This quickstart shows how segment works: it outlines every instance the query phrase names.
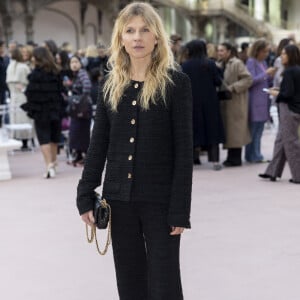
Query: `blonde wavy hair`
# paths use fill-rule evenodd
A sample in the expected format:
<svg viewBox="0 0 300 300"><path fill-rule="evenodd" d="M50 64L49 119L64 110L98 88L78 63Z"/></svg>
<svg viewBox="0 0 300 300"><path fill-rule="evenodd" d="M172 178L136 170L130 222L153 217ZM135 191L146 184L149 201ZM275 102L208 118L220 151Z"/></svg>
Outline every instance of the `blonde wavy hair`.
<svg viewBox="0 0 300 300"><path fill-rule="evenodd" d="M176 69L173 55L171 51L168 38L159 15L150 4L139 2L135 2L126 6L119 14L114 26L111 42L109 63L111 70L104 85L104 96L106 100L110 105L113 111L117 111L117 107L125 89L130 83L130 75L131 65L129 56L122 44L122 34L126 26L134 16L141 16L151 32L155 34L157 42L153 51L151 62L147 69L145 81L138 100L142 109L148 110L150 103L156 104L158 100L157 95L161 96L165 103L167 85L172 82L169 72L170 69Z"/></svg>

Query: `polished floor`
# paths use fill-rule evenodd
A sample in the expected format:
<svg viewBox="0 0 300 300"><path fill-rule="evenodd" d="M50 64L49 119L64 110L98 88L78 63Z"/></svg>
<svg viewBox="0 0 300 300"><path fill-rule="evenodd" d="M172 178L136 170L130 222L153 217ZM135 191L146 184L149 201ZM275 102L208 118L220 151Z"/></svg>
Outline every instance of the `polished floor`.
<svg viewBox="0 0 300 300"><path fill-rule="evenodd" d="M183 234L181 255L182 265L182 277L185 296L185 300L300 300L300 186L287 182L291 175L287 167L282 180L275 183L258 179L257 174L264 171L266 164L244 165L240 167L214 171L202 156L203 165L195 167L194 176L192 211L192 230L188 230ZM43 164L40 151L26 153L16 153L9 158L13 174L13 180L0 182L0 291L1 299L12 300L76 300L97 299L118 300L111 249L105 258L98 255L94 246L88 244L85 239L85 228L78 215L75 205L76 186L82 169L67 166L63 152L59 158L58 174L55 179L46 180L42 178ZM275 129L265 129L263 144L263 151L266 159L271 159Z"/></svg>

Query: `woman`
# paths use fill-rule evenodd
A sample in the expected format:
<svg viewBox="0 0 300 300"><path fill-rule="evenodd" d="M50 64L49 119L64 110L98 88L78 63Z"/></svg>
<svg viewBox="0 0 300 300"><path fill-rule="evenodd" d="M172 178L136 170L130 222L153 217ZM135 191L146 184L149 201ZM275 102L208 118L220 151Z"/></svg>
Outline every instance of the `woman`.
<svg viewBox="0 0 300 300"><path fill-rule="evenodd" d="M273 87L278 88L279 88L282 80L282 74L284 70L284 67L281 61L281 54L284 47L292 43L291 39L285 38L279 42L276 53L276 58L274 62L274 66L276 69L273 80Z"/></svg>
<svg viewBox="0 0 300 300"><path fill-rule="evenodd" d="M219 143L224 143L224 131L221 117L219 100L217 96L216 87L221 85L222 81L220 74L217 67L213 61L207 58L206 43L200 40L194 40L186 44L188 56L187 61L182 64L182 71L188 75L191 80L193 99L193 128L194 150L194 164L200 164L199 153L201 148L208 151L208 161L213 162L213 170L220 170L221 166L219 163Z"/></svg>
<svg viewBox="0 0 300 300"><path fill-rule="evenodd" d="M33 61L34 69L28 78L29 82L25 93L27 97L27 102L21 106L27 113L29 117L33 119L37 136L39 142L46 166L46 171L44 174L44 178L53 178L56 174L55 168L56 166L57 146L60 141L61 125L61 121L63 108L62 87L59 74L59 70L54 61L54 59L49 50L43 47L38 47L33 50Z"/></svg>
<svg viewBox="0 0 300 300"><path fill-rule="evenodd" d="M18 48L14 48L11 53L11 60L8 66L7 71L6 82L9 88L11 101L10 104L10 123L14 124L31 123L31 121L26 114L20 107L22 104L26 103L26 97L24 93L25 88L28 84L28 80L27 78L30 72L29 68L23 61L21 50ZM28 140L33 138L32 131L24 130L19 130L14 132L14 138L17 139L22 140L22 144L21 151L31 150L28 146Z"/></svg>
<svg viewBox="0 0 300 300"><path fill-rule="evenodd" d="M112 68L108 76L98 102L94 128L83 174L78 186L77 205L83 221L92 226L94 221L92 209L94 205L93 200L94 189L100 185L104 165L107 160L103 191L103 196L112 207L112 243L119 296L121 300L155 300L162 299L183 300L180 276L179 257L180 235L189 226L193 160L192 123L192 100L190 82L188 77L174 68L174 61L160 17L148 3L134 2L123 9L116 20L112 36L110 64Z"/></svg>
<svg viewBox="0 0 300 300"><path fill-rule="evenodd" d="M276 177L281 178L286 161L288 162L292 176L291 182L300 184L300 141L298 133L300 126L300 52L297 46L293 45L288 45L282 50L281 57L281 61L285 68L283 74L283 78L280 87L280 91L271 88L269 92L272 96L277 97L276 103L277 102L279 106L279 128L274 147L273 159L272 160L263 174L259 174L260 177L269 179L272 181L276 181Z"/></svg>
<svg viewBox="0 0 300 300"><path fill-rule="evenodd" d="M224 148L229 150L227 152L227 158L222 164L227 167L234 167L242 165L242 147L250 142L250 135L248 125L248 90L252 82L251 76L242 61L235 56L235 49L230 43L223 43L218 46L218 54L220 61L220 66L223 70L224 74L224 83L226 87L232 94L232 99L221 101L221 109L225 131L225 141Z"/></svg>
<svg viewBox="0 0 300 300"><path fill-rule="evenodd" d="M29 45L25 45L21 47L21 51L23 59L23 61L30 69L31 71L32 67L32 60L31 62L32 57L33 47Z"/></svg>
<svg viewBox="0 0 300 300"><path fill-rule="evenodd" d="M92 113L87 116L83 116L80 114L72 114L70 110L71 124L70 123L69 139L69 146L72 152L73 158L72 162L73 166L83 166L84 158L88 148L90 140L90 132ZM73 80L71 86L69 87L71 94L85 99L90 102L90 111L92 108L92 101L90 97L91 87L91 83L89 77L87 73L82 67L81 61L78 56L73 56L70 60L70 68L73 73L72 76Z"/></svg>
<svg viewBox="0 0 300 300"><path fill-rule="evenodd" d="M249 71L252 77L253 82L249 90L249 122L252 141L246 146L245 157L246 161L251 163L264 162L264 158L261 152L261 140L265 123L266 121L270 119L270 102L269 95L262 90L268 88L272 85L273 77L277 69L273 67L267 67L266 61L265 61L269 53L269 45L265 40L259 39L253 43L250 49L249 58L246 64Z"/></svg>

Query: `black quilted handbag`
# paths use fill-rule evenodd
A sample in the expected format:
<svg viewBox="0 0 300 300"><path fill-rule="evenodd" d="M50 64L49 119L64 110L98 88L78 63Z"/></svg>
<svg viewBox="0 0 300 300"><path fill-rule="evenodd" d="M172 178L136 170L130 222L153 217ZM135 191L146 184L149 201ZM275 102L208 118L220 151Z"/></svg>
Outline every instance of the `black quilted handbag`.
<svg viewBox="0 0 300 300"><path fill-rule="evenodd" d="M92 243L94 239L96 244L97 250L100 255L105 255L111 242L111 209L110 205L106 202L106 200L101 198L101 196L97 193L95 193L94 196L94 211L93 211L95 222L91 229L91 233L89 237L88 229L88 225L86 223L86 231L87 239L89 243ZM107 237L105 246L103 251L100 250L100 248L97 237L97 228L100 229L106 229L107 227Z"/></svg>

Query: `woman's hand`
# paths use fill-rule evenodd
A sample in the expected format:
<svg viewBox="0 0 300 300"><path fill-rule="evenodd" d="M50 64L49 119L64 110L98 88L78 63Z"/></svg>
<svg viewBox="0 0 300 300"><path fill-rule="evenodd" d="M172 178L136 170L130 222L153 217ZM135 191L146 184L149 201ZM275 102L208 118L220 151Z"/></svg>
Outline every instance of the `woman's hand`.
<svg viewBox="0 0 300 300"><path fill-rule="evenodd" d="M267 74L272 77L274 77L275 74L277 70L278 69L274 67L270 67L266 70L266 74Z"/></svg>
<svg viewBox="0 0 300 300"><path fill-rule="evenodd" d="M170 234L171 235L179 235L183 233L184 229L183 227L176 227L172 226L171 228L172 230Z"/></svg>
<svg viewBox="0 0 300 300"><path fill-rule="evenodd" d="M95 221L93 214L93 211L91 210L81 215L81 219L88 225L92 227L94 225Z"/></svg>
<svg viewBox="0 0 300 300"><path fill-rule="evenodd" d="M276 97L278 96L279 92L276 88L270 88L268 93L273 96Z"/></svg>

